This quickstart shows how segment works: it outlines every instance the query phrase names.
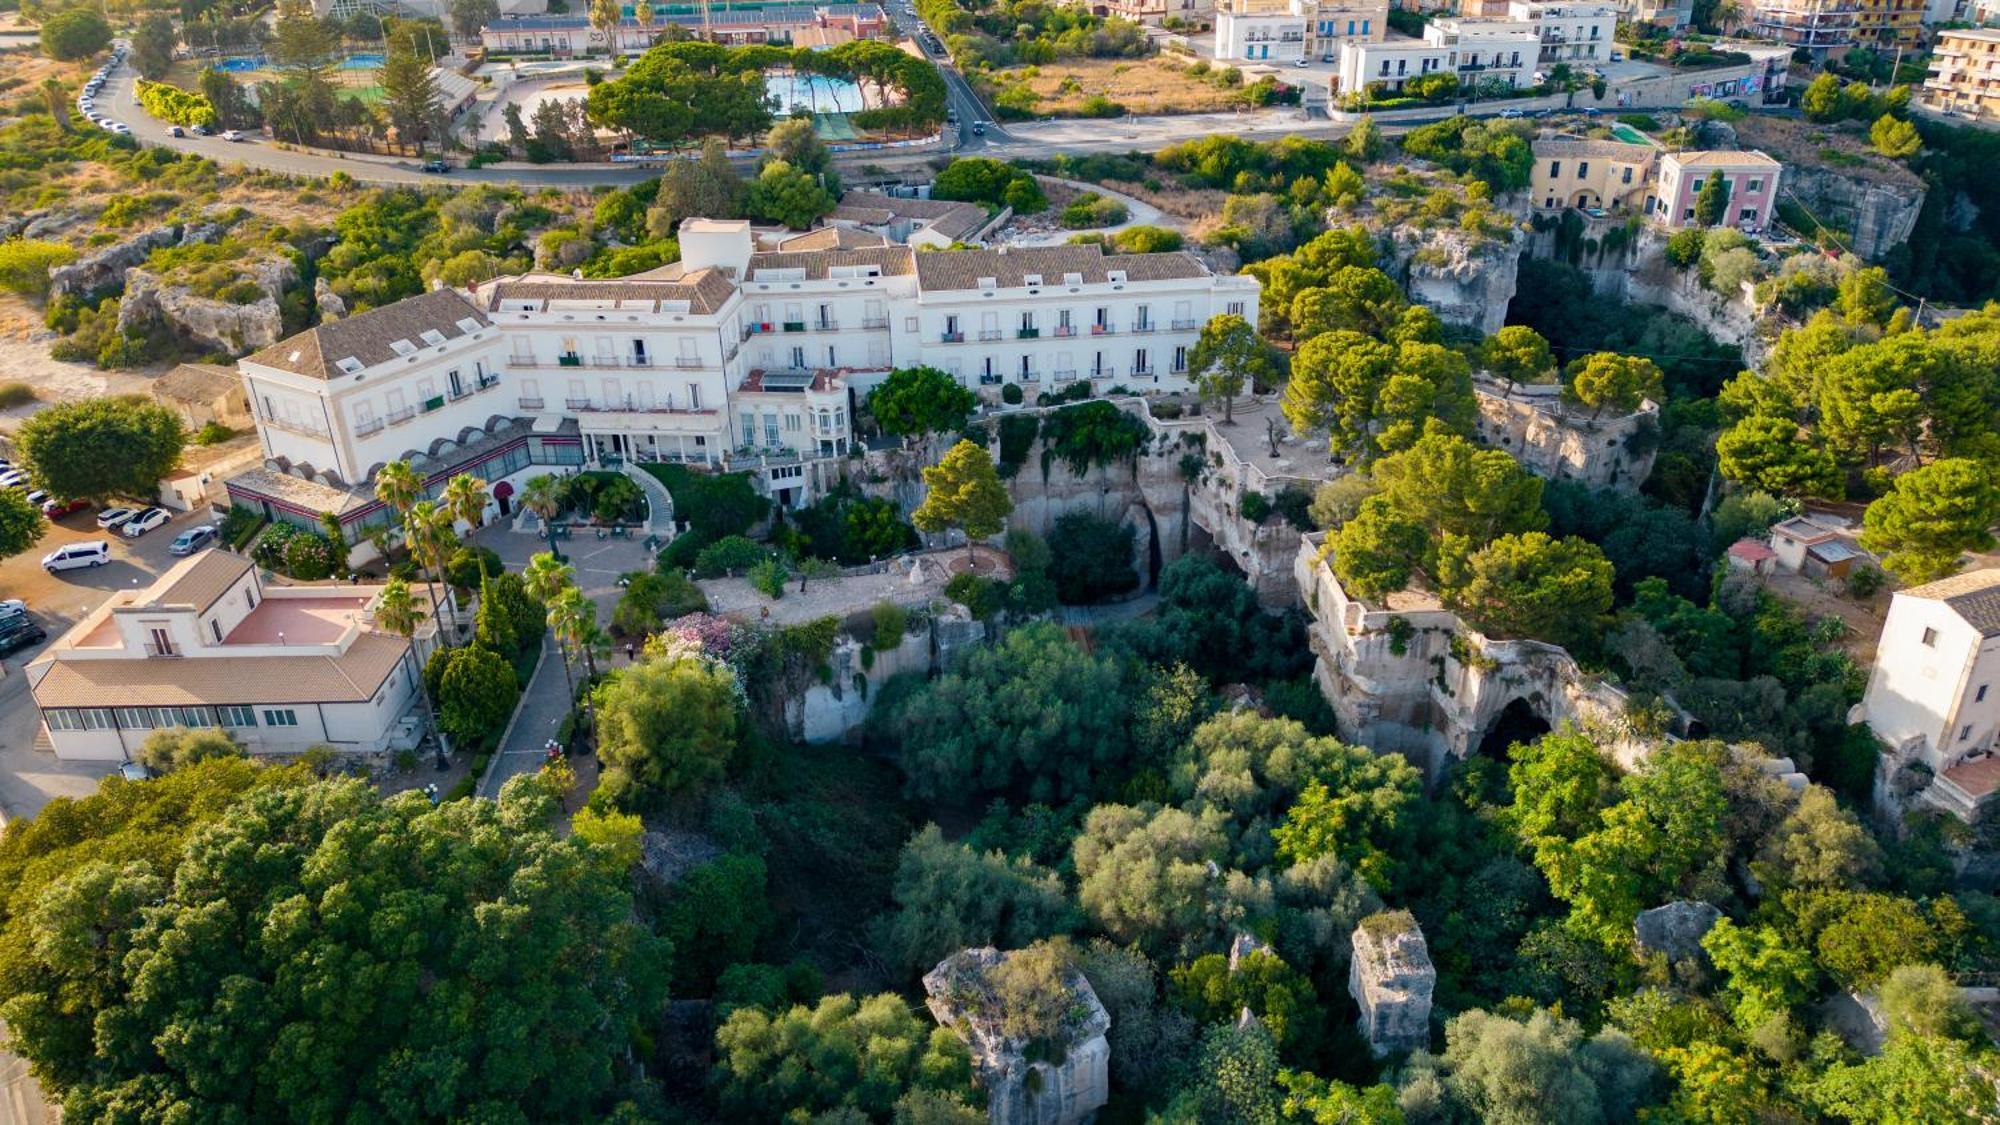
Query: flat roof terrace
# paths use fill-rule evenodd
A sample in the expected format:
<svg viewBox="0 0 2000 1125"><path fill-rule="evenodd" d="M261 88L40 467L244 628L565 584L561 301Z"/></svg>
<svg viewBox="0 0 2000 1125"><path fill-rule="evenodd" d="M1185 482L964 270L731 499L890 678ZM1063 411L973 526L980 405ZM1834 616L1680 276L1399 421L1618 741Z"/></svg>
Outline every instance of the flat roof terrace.
<svg viewBox="0 0 2000 1125"><path fill-rule="evenodd" d="M374 593L372 589L366 593L346 593L299 597L266 597L222 640L225 646L254 645L320 645L334 643L353 625L360 621Z"/></svg>

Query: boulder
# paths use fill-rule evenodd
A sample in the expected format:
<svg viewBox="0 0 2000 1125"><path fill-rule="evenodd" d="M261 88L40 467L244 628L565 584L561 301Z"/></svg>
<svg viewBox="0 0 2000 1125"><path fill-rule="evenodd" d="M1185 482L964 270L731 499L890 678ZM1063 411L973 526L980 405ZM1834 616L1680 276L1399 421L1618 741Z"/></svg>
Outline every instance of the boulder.
<svg viewBox="0 0 2000 1125"><path fill-rule="evenodd" d="M1351 936L1350 992L1360 1009L1359 1028L1376 1058L1429 1045L1430 1016L1436 976L1420 926L1407 911L1380 912L1363 919Z"/></svg>
<svg viewBox="0 0 2000 1125"><path fill-rule="evenodd" d="M1004 1034L988 974L1011 956L992 947L966 949L943 960L923 978L929 1008L937 1020L965 1040L982 1086L987 1091L990 1121L995 1125L1069 1125L1086 1120L1109 1101L1107 1034L1111 1019L1083 973L1072 970L1066 982L1073 1001L1065 1043L1054 1045L1062 1057L1053 1061L1029 1061L1029 1044ZM1046 1045L1038 1045L1037 1056L1046 1056Z"/></svg>
<svg viewBox="0 0 2000 1125"><path fill-rule="evenodd" d="M1707 933L1722 916L1722 912L1711 904L1699 901L1677 901L1639 913L1635 923L1635 937L1642 950L1664 954L1670 962L1693 960L1705 962L1707 957L1700 943Z"/></svg>
<svg viewBox="0 0 2000 1125"><path fill-rule="evenodd" d="M143 232L127 240L109 245L72 263L50 270L50 299L66 297L86 297L94 294L117 291L124 285L127 271L143 264L154 250L180 244L181 230L174 226L163 226Z"/></svg>
<svg viewBox="0 0 2000 1125"><path fill-rule="evenodd" d="M204 348L236 355L275 344L285 334L279 298L297 279L296 267L285 256L269 255L253 259L242 266L243 278L254 285L260 296L247 302L198 295L187 287L142 268L132 268L125 274L125 294L119 308L119 328L142 331L155 324Z"/></svg>
<svg viewBox="0 0 2000 1125"><path fill-rule="evenodd" d="M347 315L348 310L344 299L334 292L324 277L316 277L314 288L314 299L322 322L336 320Z"/></svg>

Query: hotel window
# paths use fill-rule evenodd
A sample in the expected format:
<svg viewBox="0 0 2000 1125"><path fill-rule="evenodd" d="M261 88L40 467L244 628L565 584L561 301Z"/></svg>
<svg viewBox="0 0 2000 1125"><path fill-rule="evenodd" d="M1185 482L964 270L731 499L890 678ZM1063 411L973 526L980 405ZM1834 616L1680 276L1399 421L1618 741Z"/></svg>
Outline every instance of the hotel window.
<svg viewBox="0 0 2000 1125"><path fill-rule="evenodd" d="M777 446L781 444L778 416L773 412L767 412L764 416L766 444L773 446Z"/></svg>
<svg viewBox="0 0 2000 1125"><path fill-rule="evenodd" d="M255 707L243 705L223 705L218 708L221 725L235 727L251 727L257 725Z"/></svg>
<svg viewBox="0 0 2000 1125"><path fill-rule="evenodd" d="M743 411L740 415L743 442L747 445L754 444L756 435L755 416L753 411Z"/></svg>
<svg viewBox="0 0 2000 1125"><path fill-rule="evenodd" d="M1549 167L1548 175L1552 178L1557 178L1560 174L1560 161L1551 161Z"/></svg>
<svg viewBox="0 0 2000 1125"><path fill-rule="evenodd" d="M1245 314L1246 306L1244 302L1237 301L1227 302L1226 311L1229 315L1241 316Z"/></svg>
<svg viewBox="0 0 2000 1125"><path fill-rule="evenodd" d="M1980 685L1976 692L1974 702L1983 702L1986 697L1988 689L1988 685Z"/></svg>
<svg viewBox="0 0 2000 1125"><path fill-rule="evenodd" d="M1173 363L1173 371L1177 373L1184 373L1187 369L1187 347L1178 345L1174 350Z"/></svg>
<svg viewBox="0 0 2000 1125"><path fill-rule="evenodd" d="M1622 169L1622 183L1629 185L1632 181L1633 173L1633 169L1629 166Z"/></svg>
<svg viewBox="0 0 2000 1125"><path fill-rule="evenodd" d="M1578 165L1576 174L1578 179L1583 179L1587 177L1589 165L1587 161L1580 161Z"/></svg>
<svg viewBox="0 0 2000 1125"><path fill-rule="evenodd" d="M298 725L296 713L294 709L264 709L263 714L264 725L276 727L294 727Z"/></svg>
<svg viewBox="0 0 2000 1125"><path fill-rule="evenodd" d="M795 412L787 412L784 417L784 427L787 432L798 432L801 428L801 416Z"/></svg>
<svg viewBox="0 0 2000 1125"><path fill-rule="evenodd" d="M1965 741L1969 739L1974 728L1969 724L1962 727L1959 736L1959 741Z"/></svg>
<svg viewBox="0 0 2000 1125"><path fill-rule="evenodd" d="M1745 189L1748 192L1754 193L1762 190L1762 183L1761 179L1751 179L1746 182Z"/></svg>

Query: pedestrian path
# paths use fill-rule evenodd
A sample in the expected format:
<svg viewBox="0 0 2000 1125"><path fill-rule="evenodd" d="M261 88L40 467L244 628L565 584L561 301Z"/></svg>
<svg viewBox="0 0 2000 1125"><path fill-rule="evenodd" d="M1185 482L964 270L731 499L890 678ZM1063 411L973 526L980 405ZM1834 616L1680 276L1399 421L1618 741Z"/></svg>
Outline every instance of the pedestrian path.
<svg viewBox="0 0 2000 1125"><path fill-rule="evenodd" d="M541 659L523 695L517 715L476 790L479 796L496 799L509 778L538 770L544 761L546 742L555 737L568 710L562 657L552 638L545 636Z"/></svg>

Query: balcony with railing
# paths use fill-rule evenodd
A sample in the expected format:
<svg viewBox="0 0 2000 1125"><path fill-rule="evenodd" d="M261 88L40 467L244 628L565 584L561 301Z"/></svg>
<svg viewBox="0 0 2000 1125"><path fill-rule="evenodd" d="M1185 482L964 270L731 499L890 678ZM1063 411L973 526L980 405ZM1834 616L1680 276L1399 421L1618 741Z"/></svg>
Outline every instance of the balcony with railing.
<svg viewBox="0 0 2000 1125"><path fill-rule="evenodd" d="M1020 372L1018 377L1020 382L1029 383L1037 382L1041 379L1039 371L1033 369Z"/></svg>
<svg viewBox="0 0 2000 1125"><path fill-rule="evenodd" d="M1093 323L1090 328L1090 335L1095 336L1103 336L1116 334L1115 326L1107 323Z"/></svg>
<svg viewBox="0 0 2000 1125"><path fill-rule="evenodd" d="M754 335L767 334L775 332L775 326L769 322L747 322L743 330L743 339L747 339Z"/></svg>
<svg viewBox="0 0 2000 1125"><path fill-rule="evenodd" d="M837 320L829 318L822 318L814 323L814 330L820 332L831 332L839 330L839 325Z"/></svg>
<svg viewBox="0 0 2000 1125"><path fill-rule="evenodd" d="M542 397L524 396L517 399L518 408L524 410L539 411L545 408L545 401Z"/></svg>
<svg viewBox="0 0 2000 1125"><path fill-rule="evenodd" d="M290 432L323 439L331 437L323 426L302 421L294 421L268 416L263 419L269 427Z"/></svg>
<svg viewBox="0 0 2000 1125"><path fill-rule="evenodd" d="M703 360L697 356L681 356L674 359L674 365L677 369L688 370L701 369L704 365Z"/></svg>
<svg viewBox="0 0 2000 1125"><path fill-rule="evenodd" d="M630 353L624 359L625 366L634 367L651 367L653 363L652 357L646 354Z"/></svg>
<svg viewBox="0 0 2000 1125"><path fill-rule="evenodd" d="M1135 334L1149 334L1155 331L1156 323L1148 320L1136 322L1131 328L1131 332Z"/></svg>
<svg viewBox="0 0 2000 1125"><path fill-rule="evenodd" d="M477 380L474 386L474 393L482 392L498 386L501 380L497 375L487 375Z"/></svg>
<svg viewBox="0 0 2000 1125"><path fill-rule="evenodd" d="M1088 374L1090 378L1096 379L1103 378L1111 378L1116 376L1116 370L1115 366L1107 366L1109 365L1091 369Z"/></svg>
<svg viewBox="0 0 2000 1125"><path fill-rule="evenodd" d="M806 322L802 321L787 321L782 323L782 328L785 333L801 333L807 330Z"/></svg>
<svg viewBox="0 0 2000 1125"><path fill-rule="evenodd" d="M1057 369L1051 372L1053 380L1059 382L1074 379L1077 375L1076 369L1072 368L1065 369Z"/></svg>
<svg viewBox="0 0 2000 1125"><path fill-rule="evenodd" d="M889 328L889 318L885 316L864 316L860 321L862 329L877 330Z"/></svg>
<svg viewBox="0 0 2000 1125"><path fill-rule="evenodd" d="M1037 339L1040 335L1040 329L1033 327L1023 327L1017 331L1017 339Z"/></svg>
<svg viewBox="0 0 2000 1125"><path fill-rule="evenodd" d="M382 420L378 418L373 418L356 424L353 431L355 438L365 438L384 430L385 426Z"/></svg>
<svg viewBox="0 0 2000 1125"><path fill-rule="evenodd" d="M565 398L565 408L572 411L582 411L591 409L591 400L587 398Z"/></svg>
<svg viewBox="0 0 2000 1125"><path fill-rule="evenodd" d="M1132 377L1137 378L1148 378L1155 375L1155 369L1150 366L1145 366L1141 367L1135 366L1131 373Z"/></svg>
<svg viewBox="0 0 2000 1125"><path fill-rule="evenodd" d="M1000 330L996 329L985 329L978 332L978 339L983 342L997 341L1002 338L1002 334Z"/></svg>
<svg viewBox="0 0 2000 1125"><path fill-rule="evenodd" d="M405 406L388 412L386 418L389 426L397 426L408 422L416 416L416 408Z"/></svg>
<svg viewBox="0 0 2000 1125"><path fill-rule="evenodd" d="M583 363L583 357L576 353L561 353L557 359L558 367L580 367Z"/></svg>
<svg viewBox="0 0 2000 1125"><path fill-rule="evenodd" d="M424 400L421 404L422 413L429 413L442 408L447 401L445 396L440 395Z"/></svg>
<svg viewBox="0 0 2000 1125"><path fill-rule="evenodd" d="M1176 319L1171 322L1171 328L1176 331L1185 331L1195 329L1199 327L1199 321L1192 319Z"/></svg>
<svg viewBox="0 0 2000 1125"><path fill-rule="evenodd" d="M1063 324L1055 327L1053 331L1053 336L1057 338L1070 338L1074 336L1076 331L1073 325Z"/></svg>
<svg viewBox="0 0 2000 1125"><path fill-rule="evenodd" d="M145 642L143 646L144 654L148 657L165 657L170 658L179 657L183 654L171 644L161 644L153 642Z"/></svg>
<svg viewBox="0 0 2000 1125"><path fill-rule="evenodd" d="M961 331L945 331L940 334L940 340L944 343L962 343L965 339L965 334Z"/></svg>

